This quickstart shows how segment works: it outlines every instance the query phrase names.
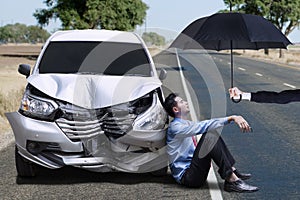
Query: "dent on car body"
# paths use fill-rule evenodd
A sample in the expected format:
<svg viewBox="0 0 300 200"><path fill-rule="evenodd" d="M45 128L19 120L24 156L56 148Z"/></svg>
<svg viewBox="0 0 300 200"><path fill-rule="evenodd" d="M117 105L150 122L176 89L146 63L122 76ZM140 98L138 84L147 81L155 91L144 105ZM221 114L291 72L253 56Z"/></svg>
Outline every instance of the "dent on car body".
<svg viewBox="0 0 300 200"><path fill-rule="evenodd" d="M33 86L42 92L54 98L68 102L87 109L100 108L115 105L133 100L143 96L148 93L161 86L161 82L157 78L149 77L118 76L80 75L70 74L66 75L52 74L39 74L37 75L33 75L28 78L28 82Z"/></svg>

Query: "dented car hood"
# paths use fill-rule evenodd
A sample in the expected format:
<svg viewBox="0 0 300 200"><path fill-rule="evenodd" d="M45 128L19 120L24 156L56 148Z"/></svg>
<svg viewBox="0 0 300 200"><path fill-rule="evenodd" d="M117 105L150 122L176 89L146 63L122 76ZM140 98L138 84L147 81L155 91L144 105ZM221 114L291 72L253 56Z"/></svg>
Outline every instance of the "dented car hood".
<svg viewBox="0 0 300 200"><path fill-rule="evenodd" d="M159 79L154 77L145 77L123 76L88 75L64 74L35 74L28 77L27 81L37 89L53 98L65 101L87 109L100 108L118 104L127 102L141 97L162 85Z"/></svg>

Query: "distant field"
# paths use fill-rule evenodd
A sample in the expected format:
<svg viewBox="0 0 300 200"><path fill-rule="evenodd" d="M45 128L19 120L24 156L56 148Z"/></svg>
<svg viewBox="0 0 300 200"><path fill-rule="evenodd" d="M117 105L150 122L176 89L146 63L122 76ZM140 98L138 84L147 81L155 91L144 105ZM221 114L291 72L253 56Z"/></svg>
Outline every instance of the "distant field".
<svg viewBox="0 0 300 200"><path fill-rule="evenodd" d="M26 85L26 78L18 73L18 64L29 64L32 66L34 66L36 58L40 51L42 45L34 45L22 44L18 45L12 44L14 45L0 45L0 105L0 126L1 130L0 133L9 130L9 126L7 121L4 115L5 112L9 112L17 110L19 106L22 95L23 90Z"/></svg>
<svg viewBox="0 0 300 200"><path fill-rule="evenodd" d="M17 90L22 87L26 84L26 80L24 76L21 75L17 72L19 63L20 64L29 64L32 66L34 66L36 58L38 55L41 49L41 45L27 45L21 44L23 45L0 45L0 91L3 93L7 93L12 90Z"/></svg>
<svg viewBox="0 0 300 200"><path fill-rule="evenodd" d="M279 49L270 49L269 51L269 55L266 55L264 54L264 50L254 51L256 50L247 50L245 51L241 50L237 52L241 53L244 56L260 59L272 62L276 62L296 66L300 68L300 44L296 44L298 45L292 45L288 46L288 50L282 49L284 56L283 58L279 58Z"/></svg>

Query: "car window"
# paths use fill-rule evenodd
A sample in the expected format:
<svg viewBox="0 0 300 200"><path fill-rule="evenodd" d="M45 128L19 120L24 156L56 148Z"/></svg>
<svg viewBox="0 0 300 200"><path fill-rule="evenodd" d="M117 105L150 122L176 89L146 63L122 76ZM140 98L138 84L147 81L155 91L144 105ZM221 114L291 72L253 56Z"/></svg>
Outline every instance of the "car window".
<svg viewBox="0 0 300 200"><path fill-rule="evenodd" d="M132 76L151 76L151 68L148 57L141 44L124 43L116 42L79 42L50 42L46 49L39 65L39 73L78 73L114 75L121 76L125 75Z"/></svg>

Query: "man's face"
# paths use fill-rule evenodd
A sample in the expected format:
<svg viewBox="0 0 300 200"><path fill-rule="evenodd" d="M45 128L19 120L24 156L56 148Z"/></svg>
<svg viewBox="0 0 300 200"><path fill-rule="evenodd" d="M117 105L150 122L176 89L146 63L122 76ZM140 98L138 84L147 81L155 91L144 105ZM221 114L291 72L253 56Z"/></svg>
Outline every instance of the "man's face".
<svg viewBox="0 0 300 200"><path fill-rule="evenodd" d="M175 114L186 115L190 112L189 108L188 103L181 98L182 97L177 96L174 100L177 102L177 106L173 108L175 109L174 110Z"/></svg>

